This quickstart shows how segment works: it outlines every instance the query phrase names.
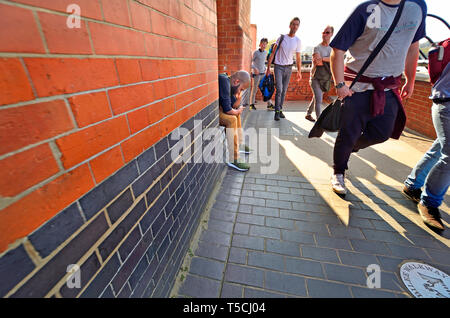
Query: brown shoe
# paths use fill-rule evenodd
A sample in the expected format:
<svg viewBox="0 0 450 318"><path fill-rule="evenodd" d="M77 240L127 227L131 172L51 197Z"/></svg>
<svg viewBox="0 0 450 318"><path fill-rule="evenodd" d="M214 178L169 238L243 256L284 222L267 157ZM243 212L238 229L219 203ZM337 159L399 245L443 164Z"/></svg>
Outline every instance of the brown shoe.
<svg viewBox="0 0 450 318"><path fill-rule="evenodd" d="M313 122L317 121L310 115L305 116L305 120L306 119L310 121Z"/></svg>
<svg viewBox="0 0 450 318"><path fill-rule="evenodd" d="M409 199L415 202L415 203L419 203L421 199L421 196L422 192L420 188L416 189L413 189L409 188L405 185L402 191L402 194Z"/></svg>
<svg viewBox="0 0 450 318"><path fill-rule="evenodd" d="M436 229L443 231L445 228L441 220L440 213L438 208L427 207L421 203L418 204L418 209L424 223Z"/></svg>

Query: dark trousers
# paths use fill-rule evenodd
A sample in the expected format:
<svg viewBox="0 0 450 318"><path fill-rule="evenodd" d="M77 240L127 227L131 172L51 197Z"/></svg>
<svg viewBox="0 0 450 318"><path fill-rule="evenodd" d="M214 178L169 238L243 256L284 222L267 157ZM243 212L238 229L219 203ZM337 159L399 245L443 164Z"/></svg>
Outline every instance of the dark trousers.
<svg viewBox="0 0 450 318"><path fill-rule="evenodd" d="M369 90L361 93L354 93L353 96L345 98L343 102L341 126L335 143L333 156L334 164L334 174L344 174L348 167L348 161L352 152L386 141L391 137L394 128L399 106L395 94L391 91L386 91L386 102L383 115L372 117L370 109L371 99L373 91Z"/></svg>

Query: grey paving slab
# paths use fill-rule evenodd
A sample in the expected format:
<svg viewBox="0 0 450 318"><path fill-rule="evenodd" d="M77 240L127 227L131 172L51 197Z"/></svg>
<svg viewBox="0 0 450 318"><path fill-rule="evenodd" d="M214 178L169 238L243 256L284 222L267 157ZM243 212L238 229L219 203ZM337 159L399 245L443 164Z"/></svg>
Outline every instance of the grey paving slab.
<svg viewBox="0 0 450 318"><path fill-rule="evenodd" d="M238 210L239 213L244 213L251 214L252 212L252 206L250 205L240 204Z"/></svg>
<svg viewBox="0 0 450 318"><path fill-rule="evenodd" d="M229 222L234 222L236 215L236 213L225 211L223 211L212 209L210 213L210 219L214 219Z"/></svg>
<svg viewBox="0 0 450 318"><path fill-rule="evenodd" d="M446 265L450 265L450 249L449 249L446 251L434 249L430 249L428 248L426 249L425 249L428 255L430 255L432 259L434 262Z"/></svg>
<svg viewBox="0 0 450 318"><path fill-rule="evenodd" d="M388 249L386 244L383 242L378 242L362 240L351 239L350 241L355 251L375 254L386 255L391 255L390 249Z"/></svg>
<svg viewBox="0 0 450 318"><path fill-rule="evenodd" d="M234 222L227 222L215 219L210 219L207 224L209 230L213 230L226 233L232 233L234 224L232 223Z"/></svg>
<svg viewBox="0 0 450 318"><path fill-rule="evenodd" d="M264 239L259 237L255 237L240 235L234 235L232 241L232 246L234 247L249 248L247 249L259 250L263 251L264 249Z"/></svg>
<svg viewBox="0 0 450 318"><path fill-rule="evenodd" d="M380 264L380 263L377 258L377 257L371 254L352 252L349 251L339 250L338 253L341 260L342 264L347 265L354 266L358 266L366 268L370 265L373 264Z"/></svg>
<svg viewBox="0 0 450 318"><path fill-rule="evenodd" d="M285 295L272 292L269 292L265 290L260 290L249 288L245 288L244 291L244 298L286 298L286 296Z"/></svg>
<svg viewBox="0 0 450 318"><path fill-rule="evenodd" d="M233 232L238 234L249 235L249 233L250 225L248 224L236 223L235 227Z"/></svg>
<svg viewBox="0 0 450 318"><path fill-rule="evenodd" d="M328 227L330 231L331 235L331 236L339 238L348 238L365 239L364 235L363 234L359 228L353 227L348 227L341 225L329 225Z"/></svg>
<svg viewBox="0 0 450 318"><path fill-rule="evenodd" d="M267 201L266 199L266 206L269 207L283 209L292 209L292 203L287 201L283 201L273 200L268 199Z"/></svg>
<svg viewBox="0 0 450 318"><path fill-rule="evenodd" d="M329 231L326 225L318 223L301 221L295 220L295 225L298 231L305 232L319 233L323 235L329 235Z"/></svg>
<svg viewBox="0 0 450 318"><path fill-rule="evenodd" d="M316 195L316 191L312 190L306 189L290 188L290 193L295 195L308 196L315 197ZM305 201L301 201L308 203L306 200L308 200L311 198L304 198Z"/></svg>
<svg viewBox="0 0 450 318"><path fill-rule="evenodd" d="M240 223L249 224L259 225L264 226L265 222L264 216L258 215L239 214L238 213L236 221Z"/></svg>
<svg viewBox="0 0 450 318"><path fill-rule="evenodd" d="M301 243L307 244L314 245L314 238L313 233L307 233L305 232L303 233L299 231L287 230L282 230L282 239L286 241L296 242Z"/></svg>
<svg viewBox="0 0 450 318"><path fill-rule="evenodd" d="M287 194L291 193L291 192L289 187L285 187L277 186L279 187L274 187L271 189L273 192L282 193L287 193Z"/></svg>
<svg viewBox="0 0 450 318"><path fill-rule="evenodd" d="M244 190L261 191L266 191L266 187L265 185L257 184L244 184L243 187Z"/></svg>
<svg viewBox="0 0 450 318"><path fill-rule="evenodd" d="M199 242L199 244L197 248L194 252L195 255L207 258L215 259L221 261L226 261L228 254L229 247L228 249L228 247L217 244L213 244L208 242Z"/></svg>
<svg viewBox="0 0 450 318"><path fill-rule="evenodd" d="M278 291L284 293L305 297L307 296L306 290L305 279L302 277L286 274L269 271L266 271L265 284L266 289Z"/></svg>
<svg viewBox="0 0 450 318"><path fill-rule="evenodd" d="M209 297L215 298L219 297L219 295L221 284L219 281L213 280L206 278L193 276L188 274L185 280L180 288L179 293L180 295L185 296L197 298L211 298Z"/></svg>
<svg viewBox="0 0 450 318"><path fill-rule="evenodd" d="M258 206L265 207L266 205L266 201L265 199L250 197L241 197L241 201L240 202L247 205Z"/></svg>
<svg viewBox="0 0 450 318"><path fill-rule="evenodd" d="M430 258L426 253L424 249L416 247L404 246L405 245L392 244L388 243L386 244L391 251L391 255L394 256L402 258L406 258L422 260L426 260L426 261L430 260Z"/></svg>
<svg viewBox="0 0 450 318"><path fill-rule="evenodd" d="M284 271L284 260L283 256L271 253L256 252L250 251L248 254L248 265L256 267L271 269L279 271Z"/></svg>
<svg viewBox="0 0 450 318"><path fill-rule="evenodd" d="M349 240L344 238L336 238L334 237L326 236L315 234L315 238L317 243L317 246L322 247L334 248L337 249L352 250Z"/></svg>
<svg viewBox="0 0 450 318"><path fill-rule="evenodd" d="M337 255L336 250L332 249L315 247L309 246L302 246L301 249L302 254L302 258L312 259L314 260L330 262L335 263L339 263L339 259Z"/></svg>
<svg viewBox="0 0 450 318"><path fill-rule="evenodd" d="M332 264L325 263L323 264L327 279L329 280L355 284L362 285L366 286L367 278L365 272L361 269L347 266Z"/></svg>
<svg viewBox="0 0 450 318"><path fill-rule="evenodd" d="M238 248L234 247L231 247L229 256L228 261L233 263L242 264L246 264L247 262L247 252L249 252L245 249Z"/></svg>
<svg viewBox="0 0 450 318"><path fill-rule="evenodd" d="M405 260L402 258L395 258L387 256L376 256L379 261L378 263L379 263L382 270L386 271L395 272L399 270L399 265Z"/></svg>
<svg viewBox="0 0 450 318"><path fill-rule="evenodd" d="M223 298L242 298L243 296L243 289L245 289L241 286L227 283L224 283L222 289L220 297Z"/></svg>
<svg viewBox="0 0 450 318"><path fill-rule="evenodd" d="M344 284L340 284L324 281L312 279L307 279L306 282L309 297L318 298L352 298L350 291L350 287Z"/></svg>
<svg viewBox="0 0 450 318"><path fill-rule="evenodd" d="M204 230L200 238L201 241L207 242L228 246L230 245L231 235L232 234L229 234L217 231L211 230Z"/></svg>
<svg viewBox="0 0 450 318"><path fill-rule="evenodd" d="M250 235L253 236L275 239L281 239L281 233L280 229L273 228L269 227L253 225L251 225L250 228Z"/></svg>
<svg viewBox="0 0 450 318"><path fill-rule="evenodd" d="M264 271L259 269L252 268L239 265L228 264L226 269L225 278L225 282L232 282L242 284L259 287L263 287L264 281Z"/></svg>
<svg viewBox="0 0 450 318"><path fill-rule="evenodd" d="M253 206L252 210L252 214L257 215L268 216L275 217L279 217L279 211L277 208L269 207L265 207Z"/></svg>
<svg viewBox="0 0 450 318"><path fill-rule="evenodd" d="M295 256L299 257L301 256L300 251L300 245L297 243L289 242L285 242L277 240L273 240L267 239L266 242L266 251L268 252L285 255L291 256Z"/></svg>
<svg viewBox="0 0 450 318"><path fill-rule="evenodd" d="M395 293L384 291L374 288L368 288L358 287L352 286L351 289L354 297L357 298L395 298L397 297Z"/></svg>
<svg viewBox="0 0 450 318"><path fill-rule="evenodd" d="M247 197L253 197L255 195L255 191L247 190L242 190L242 191L241 195Z"/></svg>
<svg viewBox="0 0 450 318"><path fill-rule="evenodd" d="M396 291L406 291L399 279L395 273L387 272L383 272L382 270L380 280L380 287L383 289L391 290Z"/></svg>
<svg viewBox="0 0 450 318"><path fill-rule="evenodd" d="M295 224L293 220L288 220L280 218L268 217L266 217L265 220L265 225L269 227L271 227L283 229L287 229L291 230L295 229Z"/></svg>
<svg viewBox="0 0 450 318"><path fill-rule="evenodd" d="M302 212L290 210L286 210L282 209L280 211L280 217L284 219L297 220L310 221L311 219L311 217L308 212Z"/></svg>
<svg viewBox="0 0 450 318"><path fill-rule="evenodd" d="M274 200L278 200L278 194L276 192L258 191L254 191L254 192L253 196L257 198L269 199Z"/></svg>
<svg viewBox="0 0 450 318"><path fill-rule="evenodd" d="M217 202L223 202L238 203L240 199L240 196L233 195L225 193L221 193L217 196L216 201Z"/></svg>
<svg viewBox="0 0 450 318"><path fill-rule="evenodd" d="M325 278L322 268L321 262L312 261L304 259L286 257L286 272L296 274L321 278Z"/></svg>
<svg viewBox="0 0 450 318"><path fill-rule="evenodd" d="M197 276L201 276L221 281L224 273L225 263L209 259L202 258L198 257L193 257L190 268L190 273L197 275Z"/></svg>

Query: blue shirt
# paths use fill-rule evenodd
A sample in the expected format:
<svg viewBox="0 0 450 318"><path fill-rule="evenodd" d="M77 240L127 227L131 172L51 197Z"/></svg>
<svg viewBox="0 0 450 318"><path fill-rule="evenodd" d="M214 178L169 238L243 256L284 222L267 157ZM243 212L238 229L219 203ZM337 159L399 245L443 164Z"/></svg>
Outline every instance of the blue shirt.
<svg viewBox="0 0 450 318"><path fill-rule="evenodd" d="M231 89L230 78L225 74L219 74L219 106L222 107L222 112L227 113L232 110L232 106L236 101L236 97L232 95L231 94Z"/></svg>

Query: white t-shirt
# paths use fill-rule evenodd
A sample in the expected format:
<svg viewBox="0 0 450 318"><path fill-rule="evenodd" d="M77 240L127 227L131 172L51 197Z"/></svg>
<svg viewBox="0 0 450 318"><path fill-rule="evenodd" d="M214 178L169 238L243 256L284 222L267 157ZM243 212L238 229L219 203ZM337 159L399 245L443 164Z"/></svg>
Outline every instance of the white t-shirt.
<svg viewBox="0 0 450 318"><path fill-rule="evenodd" d="M274 63L280 65L293 65L293 55L298 52L299 54L301 51L301 40L297 36L291 37L286 34L281 44L281 47L279 47L279 43L281 36L276 43L279 48L277 54L276 54Z"/></svg>

